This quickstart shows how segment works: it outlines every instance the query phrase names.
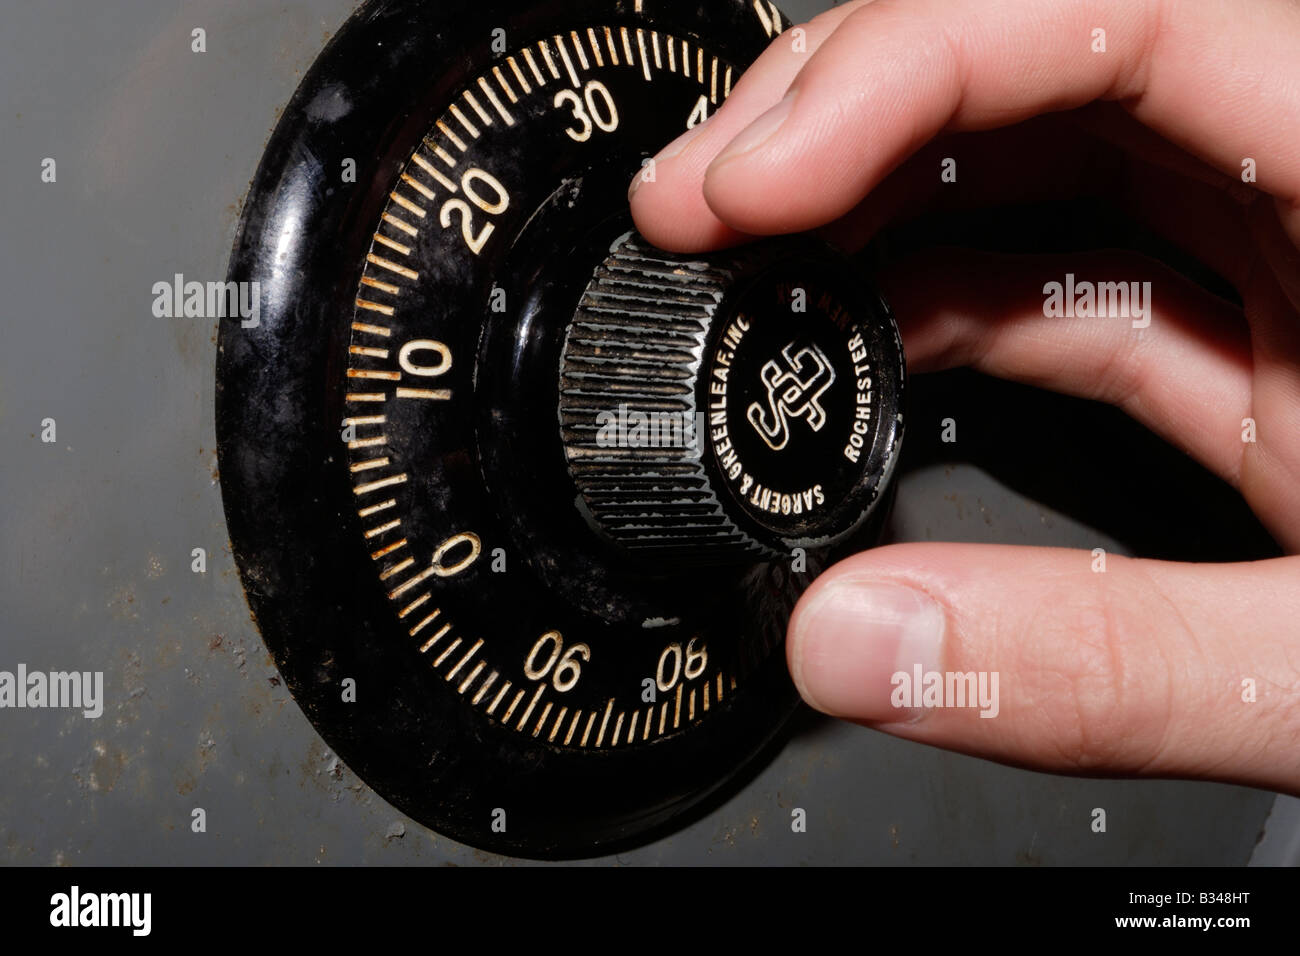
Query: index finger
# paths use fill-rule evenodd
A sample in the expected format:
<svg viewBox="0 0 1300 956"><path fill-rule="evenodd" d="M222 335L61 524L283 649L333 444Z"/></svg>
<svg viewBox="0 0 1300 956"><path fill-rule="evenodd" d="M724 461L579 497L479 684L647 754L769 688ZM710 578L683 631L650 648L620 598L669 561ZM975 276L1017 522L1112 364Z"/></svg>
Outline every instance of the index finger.
<svg viewBox="0 0 1300 956"><path fill-rule="evenodd" d="M1074 108L1098 99L1121 101L1140 121L1217 168L1238 177L1249 159L1259 186L1275 196L1293 238L1300 238L1300 154L1293 148L1300 125L1300 6L1281 0L1246 3L1174 3L1169 0L876 0L850 14L811 56L782 99L726 145L713 137L720 150L701 183L710 208L722 223L745 234L774 234L813 228L843 216L904 159L941 132L985 129L1013 124L1039 113ZM656 198L701 185L677 179L670 160L660 165L657 188L639 190L632 208L651 239L674 245L673 224L653 215ZM1015 175L1016 156L1007 156L1008 175Z"/></svg>

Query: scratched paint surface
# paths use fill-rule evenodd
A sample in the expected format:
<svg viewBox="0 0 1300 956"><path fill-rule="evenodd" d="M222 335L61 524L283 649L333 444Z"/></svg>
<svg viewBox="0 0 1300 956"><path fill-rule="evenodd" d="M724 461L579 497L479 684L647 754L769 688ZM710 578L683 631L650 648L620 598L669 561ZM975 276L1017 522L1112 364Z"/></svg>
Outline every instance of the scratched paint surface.
<svg viewBox="0 0 1300 956"><path fill-rule="evenodd" d="M461 864L510 862L436 836L392 809L327 750L281 684L244 604L223 524L212 434L214 322L152 317L150 287L179 273L203 281L222 277L244 190L279 110L352 3L237 0L100 5L56 0L6 12L0 55L5 127L0 201L6 211L0 281L8 291L0 366L0 668L103 670L107 703L98 721L65 711L5 710L0 720L0 862L48 864L310 863ZM1075 780L1008 769L804 715L783 750L747 784L686 828L647 846L596 863L1245 863L1273 798L1268 794L1216 784ZM899 540L978 540L1124 549L1121 543L969 466L933 464L903 475L892 535ZM1094 836L1084 822L1097 805L1108 809L1109 834ZM39 186L38 165L45 155L57 158L58 183ZM193 834L188 824L196 806L207 811L207 833ZM192 28L207 30L207 54L189 52ZM207 549L207 573L191 573L191 550ZM808 832L791 833L792 809L807 810ZM38 439L44 418L58 422L55 444ZM786 12L804 18L818 5L791 3Z"/></svg>

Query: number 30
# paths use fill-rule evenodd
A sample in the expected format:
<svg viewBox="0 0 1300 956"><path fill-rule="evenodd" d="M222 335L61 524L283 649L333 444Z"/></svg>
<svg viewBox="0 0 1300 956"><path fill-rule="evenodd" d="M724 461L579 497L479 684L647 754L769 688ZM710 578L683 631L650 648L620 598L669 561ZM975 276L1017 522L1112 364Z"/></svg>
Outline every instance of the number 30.
<svg viewBox="0 0 1300 956"><path fill-rule="evenodd" d="M573 117L581 123L581 129L566 128L565 133L576 142L585 142L592 137L593 125L604 132L613 132L619 125L619 116L611 94L602 83L593 80L587 83L583 92L583 99L579 99L578 94L573 90L566 89L556 95L554 101L556 107L567 104L571 104Z"/></svg>

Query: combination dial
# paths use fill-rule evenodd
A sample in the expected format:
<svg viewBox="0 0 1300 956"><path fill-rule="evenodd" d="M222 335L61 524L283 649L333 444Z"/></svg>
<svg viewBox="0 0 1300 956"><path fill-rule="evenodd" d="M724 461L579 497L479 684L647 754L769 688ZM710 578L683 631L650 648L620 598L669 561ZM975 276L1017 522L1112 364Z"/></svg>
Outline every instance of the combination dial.
<svg viewBox="0 0 1300 956"><path fill-rule="evenodd" d="M793 603L826 563L879 537L902 435L903 354L889 310L849 264L812 238L787 237L704 257L663 253L635 233L627 209L626 184L661 145L718 109L747 65L786 24L768 3L639 0L512 5L375 0L350 19L305 78L270 142L247 201L229 278L260 288L260 323L222 328L217 374L220 474L232 544L253 615L294 697L334 750L379 793L417 820L472 845L538 857L583 855L645 838L714 792L765 748L795 705L781 643Z"/></svg>
<svg viewBox="0 0 1300 956"><path fill-rule="evenodd" d="M700 564L782 561L839 543L858 530L876 502L882 462L891 462L897 438L900 348L883 303L870 299L851 269L828 249L810 240L779 240L704 259L666 254L628 233L615 243L583 293L566 334L560 369L559 418L569 470L594 527L642 561Z"/></svg>

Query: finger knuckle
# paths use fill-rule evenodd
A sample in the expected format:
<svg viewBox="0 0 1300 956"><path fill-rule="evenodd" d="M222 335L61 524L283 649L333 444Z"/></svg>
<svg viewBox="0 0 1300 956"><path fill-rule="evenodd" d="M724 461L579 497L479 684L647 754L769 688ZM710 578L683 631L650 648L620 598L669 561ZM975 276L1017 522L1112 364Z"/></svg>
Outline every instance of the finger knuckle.
<svg viewBox="0 0 1300 956"><path fill-rule="evenodd" d="M1036 710L1047 729L1059 768L1084 773L1100 770L1138 772L1158 762L1167 737L1171 712L1169 670L1161 655L1152 653L1150 606L1128 586L1098 576L1090 585L1080 588L1076 583L1055 590L1048 596L1040 618L1051 621L1043 679Z"/></svg>

